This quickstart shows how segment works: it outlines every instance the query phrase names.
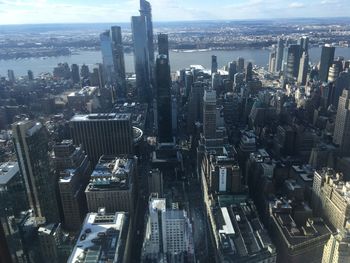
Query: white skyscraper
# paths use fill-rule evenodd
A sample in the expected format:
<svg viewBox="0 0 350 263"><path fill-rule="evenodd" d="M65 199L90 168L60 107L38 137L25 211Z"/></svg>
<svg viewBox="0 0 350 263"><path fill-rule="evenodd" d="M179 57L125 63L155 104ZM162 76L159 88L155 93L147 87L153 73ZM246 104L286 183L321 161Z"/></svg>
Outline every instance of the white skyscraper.
<svg viewBox="0 0 350 263"><path fill-rule="evenodd" d="M182 257L185 252L189 255L193 255L192 227L188 217L184 210L170 209L166 209L166 199L162 198L158 198L157 194L152 194L149 203L149 213L142 253L142 260L155 260L163 258Z"/></svg>

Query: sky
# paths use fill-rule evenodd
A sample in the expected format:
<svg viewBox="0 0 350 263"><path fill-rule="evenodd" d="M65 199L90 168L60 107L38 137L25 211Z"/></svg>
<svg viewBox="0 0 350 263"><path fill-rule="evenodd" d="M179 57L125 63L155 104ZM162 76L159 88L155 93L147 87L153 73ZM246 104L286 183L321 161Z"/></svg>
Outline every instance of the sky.
<svg viewBox="0 0 350 263"><path fill-rule="evenodd" d="M218 20L292 18L303 17L301 18L322 17L350 17L350 0L236 0L149 0L152 6L154 21L176 21L199 20ZM132 15L138 15L139 4L139 0L0 0L0 25L11 24L63 23L92 23L129 22Z"/></svg>

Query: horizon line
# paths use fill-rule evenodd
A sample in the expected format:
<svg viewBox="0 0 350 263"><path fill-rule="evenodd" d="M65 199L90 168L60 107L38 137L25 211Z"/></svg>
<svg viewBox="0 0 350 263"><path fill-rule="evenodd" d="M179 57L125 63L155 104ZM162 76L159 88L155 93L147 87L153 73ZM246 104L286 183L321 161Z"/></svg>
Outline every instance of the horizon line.
<svg viewBox="0 0 350 263"><path fill-rule="evenodd" d="M270 18L259 18L255 19L251 18L243 19L209 19L187 20L171 20L167 21L163 20L159 21L153 21L153 23L176 23L197 22L228 22L251 21L274 21L279 20L283 21L290 20L311 20L322 19L320 20L329 19L349 19L350 21L350 16L345 16L333 17L331 16L327 17L304 17ZM0 26L29 26L50 25L81 25L96 24L100 25L105 24L128 24L131 22L124 21L122 22L59 22L53 23L47 22L20 24L0 24ZM331 21L328 23L332 23Z"/></svg>

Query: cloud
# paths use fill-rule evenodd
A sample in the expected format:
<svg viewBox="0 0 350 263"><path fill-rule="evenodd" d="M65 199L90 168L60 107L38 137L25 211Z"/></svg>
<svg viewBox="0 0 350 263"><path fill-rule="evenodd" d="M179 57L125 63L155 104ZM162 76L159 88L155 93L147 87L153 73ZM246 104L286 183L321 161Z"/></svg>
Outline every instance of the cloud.
<svg viewBox="0 0 350 263"><path fill-rule="evenodd" d="M293 2L287 6L290 8L301 8L305 7L305 4L298 2Z"/></svg>
<svg viewBox="0 0 350 263"><path fill-rule="evenodd" d="M340 2L337 0L324 0L320 2L322 3L320 4L324 5L331 4L336 4Z"/></svg>

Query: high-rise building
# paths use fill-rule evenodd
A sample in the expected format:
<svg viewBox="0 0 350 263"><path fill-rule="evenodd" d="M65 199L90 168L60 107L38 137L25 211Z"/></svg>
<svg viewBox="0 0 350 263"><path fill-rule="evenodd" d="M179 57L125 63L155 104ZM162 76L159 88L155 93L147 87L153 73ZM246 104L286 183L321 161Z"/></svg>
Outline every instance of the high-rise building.
<svg viewBox="0 0 350 263"><path fill-rule="evenodd" d="M203 134L206 139L215 139L216 137L216 91L214 90L207 90L204 92L203 113Z"/></svg>
<svg viewBox="0 0 350 263"><path fill-rule="evenodd" d="M333 63L329 69L328 80L328 82L335 82L339 75L340 71L341 70L337 64Z"/></svg>
<svg viewBox="0 0 350 263"><path fill-rule="evenodd" d="M58 184L65 229L74 231L78 231L87 211L86 197L84 191L90 178L91 170L90 162L81 147L74 147L72 141L63 141L63 142L55 144L53 148L52 160L54 165L55 171L58 177Z"/></svg>
<svg viewBox="0 0 350 263"><path fill-rule="evenodd" d="M68 263L87 262L91 263L110 262L129 262L129 255L131 243L132 240L130 231L131 227L129 215L127 213L121 212L106 213L104 209L100 209L97 213L91 213L87 214L75 246L67 262Z"/></svg>
<svg viewBox="0 0 350 263"><path fill-rule="evenodd" d="M156 99L157 106L158 128L158 138L160 143L167 142L172 142L172 116L171 93L171 86L170 71L170 67L168 59L166 55L158 55L156 62L156 68L155 72L156 76L156 93L157 101Z"/></svg>
<svg viewBox="0 0 350 263"><path fill-rule="evenodd" d="M28 70L27 74L28 76L28 80L30 81L34 80L34 75L32 70Z"/></svg>
<svg viewBox="0 0 350 263"><path fill-rule="evenodd" d="M170 209L166 209L166 199L160 198L155 194L151 194L149 202L149 214L147 222L146 230L142 254L141 262L149 262L163 257L168 258L176 257L184 259L185 255L193 257L193 247L192 226L188 217L184 210ZM174 262L185 262L180 260Z"/></svg>
<svg viewBox="0 0 350 263"><path fill-rule="evenodd" d="M42 124L32 121L22 121L12 125L16 153L20 169L25 184L25 188L30 209L33 209L34 213L37 218L47 222L55 222L59 221L57 200L55 193L55 176L50 171L50 165L48 153L48 131Z"/></svg>
<svg viewBox="0 0 350 263"><path fill-rule="evenodd" d="M275 72L276 64L276 51L272 51L269 56L269 72Z"/></svg>
<svg viewBox="0 0 350 263"><path fill-rule="evenodd" d="M331 66L334 60L335 51L335 47L333 47L329 45L326 45L322 47L321 58L319 70L319 77L320 81L327 82L328 78L329 69Z"/></svg>
<svg viewBox="0 0 350 263"><path fill-rule="evenodd" d="M350 213L349 215L350 207L350 182L343 181L343 176L341 173L337 173L332 169L328 168L327 170L326 168L320 171L317 171L314 173L312 201L313 207L316 213L322 215L329 224L335 229L341 230L345 228L350 221Z"/></svg>
<svg viewBox="0 0 350 263"><path fill-rule="evenodd" d="M211 74L216 73L217 73L218 68L217 57L218 56L212 55L211 60Z"/></svg>
<svg viewBox="0 0 350 263"><path fill-rule="evenodd" d="M188 132L193 133L195 128L195 123L198 122L202 122L203 120L203 98L205 86L203 82L194 82L192 86L189 98L188 109L188 113L187 124Z"/></svg>
<svg viewBox="0 0 350 263"><path fill-rule="evenodd" d="M38 237L40 250L41 258L44 261L48 261L48 260L53 263L58 263L59 261L59 254L58 247L60 244L62 238L63 232L62 234L61 224L54 224L53 223L43 226L41 226L38 230Z"/></svg>
<svg viewBox="0 0 350 263"><path fill-rule="evenodd" d="M300 60L299 70L298 75L298 83L302 85L305 85L306 83L308 69L309 57L307 53L305 52L304 51Z"/></svg>
<svg viewBox="0 0 350 263"><path fill-rule="evenodd" d="M12 70L8 70L8 79L10 83L14 83L15 82L15 78L14 71Z"/></svg>
<svg viewBox="0 0 350 263"><path fill-rule="evenodd" d="M148 192L149 194L153 193L157 193L159 197L162 197L163 195L163 176L162 172L158 169L152 169L148 174Z"/></svg>
<svg viewBox="0 0 350 263"><path fill-rule="evenodd" d="M152 11L151 6L149 2L145 0L140 0L140 14L142 18L143 16L146 24L147 45L149 60L151 70L153 67L155 58L154 57L154 53L153 34Z"/></svg>
<svg viewBox="0 0 350 263"><path fill-rule="evenodd" d="M108 213L112 213L116 211L124 211L130 213L133 217L137 199L135 195L137 192L136 188L137 172L137 157L119 156L102 156L91 175L90 182L86 188L85 193L89 212L98 211L99 208L104 207Z"/></svg>
<svg viewBox="0 0 350 263"><path fill-rule="evenodd" d="M279 38L277 44L276 60L275 69L276 72L280 72L281 70L283 57L284 43L284 42L282 38Z"/></svg>
<svg viewBox="0 0 350 263"><path fill-rule="evenodd" d="M82 79L89 79L90 75L90 71L88 66L84 64L81 66L81 70L80 74Z"/></svg>
<svg viewBox="0 0 350 263"><path fill-rule="evenodd" d="M159 34L158 35L158 54L161 55L166 55L168 58L169 60L169 52L168 35L166 34L161 33Z"/></svg>
<svg viewBox="0 0 350 263"><path fill-rule="evenodd" d="M237 71L240 73L244 73L244 58L240 57L238 57L238 58L237 62L238 60Z"/></svg>
<svg viewBox="0 0 350 263"><path fill-rule="evenodd" d="M132 16L132 31L134 51L134 62L136 77L136 84L138 95L139 101L150 102L152 97L151 93L150 80L150 60L148 42L146 21L144 16Z"/></svg>
<svg viewBox="0 0 350 263"><path fill-rule="evenodd" d="M301 51L300 55L301 57L304 52L307 54L308 54L309 40L310 39L306 36L304 36L300 38L298 42L298 43L300 46L300 51Z"/></svg>
<svg viewBox="0 0 350 263"><path fill-rule="evenodd" d="M111 35L109 30L108 30L101 34L100 35L100 40L102 56L103 66L107 81L110 83L114 80L115 76L114 65L114 59L113 55L112 42Z"/></svg>
<svg viewBox="0 0 350 263"><path fill-rule="evenodd" d="M94 166L102 155L108 155L129 154L133 152L133 129L131 125L131 118L130 114L115 114L101 114L79 115L75 115L70 122L72 139L75 145L82 145L92 164Z"/></svg>
<svg viewBox="0 0 350 263"><path fill-rule="evenodd" d="M80 82L79 66L76 64L72 64L71 67L71 72L73 83L75 83L75 84Z"/></svg>
<svg viewBox="0 0 350 263"><path fill-rule="evenodd" d="M234 76L237 72L237 62L235 61L231 62L230 62L228 66L229 68L229 79L232 81L234 81Z"/></svg>
<svg viewBox="0 0 350 263"><path fill-rule="evenodd" d="M246 82L254 80L253 79L253 66L251 62L248 62L246 70Z"/></svg>
<svg viewBox="0 0 350 263"><path fill-rule="evenodd" d="M125 67L124 50L122 38L121 27L117 26L112 26L111 29L111 34L112 46L114 65L114 71L116 75L116 79L118 87L117 88L117 96L120 97L125 97L126 95L126 82Z"/></svg>
<svg viewBox="0 0 350 263"><path fill-rule="evenodd" d="M300 45L292 44L291 46L290 44L287 50L288 54L287 52L286 72L287 70L286 76L289 78L297 78L298 76L300 61Z"/></svg>
<svg viewBox="0 0 350 263"><path fill-rule="evenodd" d="M340 98L339 96L338 108L336 118L333 138L333 142L339 146L342 153L349 153L350 151L350 91L348 90L343 90L342 96Z"/></svg>
<svg viewBox="0 0 350 263"><path fill-rule="evenodd" d="M324 247L322 262L323 263L343 263L350 262L350 230L342 229L344 230L341 230L336 233L332 234L329 240Z"/></svg>

